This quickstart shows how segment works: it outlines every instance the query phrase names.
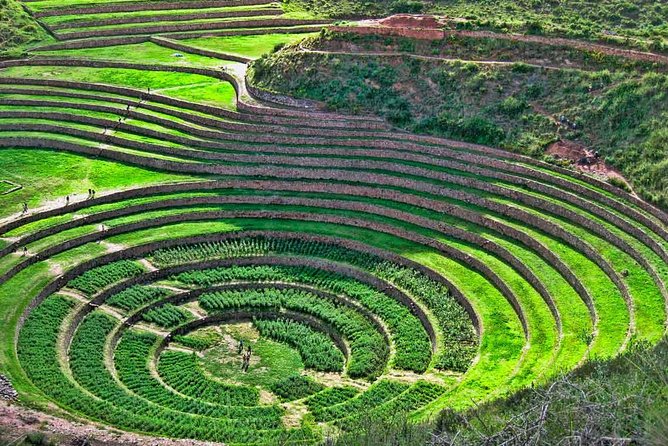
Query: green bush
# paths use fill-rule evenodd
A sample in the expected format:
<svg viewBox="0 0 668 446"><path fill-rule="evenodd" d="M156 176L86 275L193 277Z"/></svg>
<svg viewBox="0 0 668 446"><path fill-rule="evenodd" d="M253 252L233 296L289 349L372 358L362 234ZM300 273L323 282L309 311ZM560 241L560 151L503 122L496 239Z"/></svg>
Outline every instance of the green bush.
<svg viewBox="0 0 668 446"><path fill-rule="evenodd" d="M421 13L425 11L426 5L422 1L412 0L397 0L392 2L390 6L390 11L393 13Z"/></svg>
<svg viewBox="0 0 668 446"><path fill-rule="evenodd" d="M300 375L294 375L276 382L271 385L272 392L279 396L284 401L293 401L307 397L321 391L325 388L322 384L316 382L312 379L308 377Z"/></svg>

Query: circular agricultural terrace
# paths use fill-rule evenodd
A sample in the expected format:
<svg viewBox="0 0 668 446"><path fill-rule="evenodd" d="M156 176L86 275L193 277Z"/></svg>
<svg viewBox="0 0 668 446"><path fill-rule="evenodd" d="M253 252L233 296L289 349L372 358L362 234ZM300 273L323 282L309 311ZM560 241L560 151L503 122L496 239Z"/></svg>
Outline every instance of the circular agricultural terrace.
<svg viewBox="0 0 668 446"><path fill-rule="evenodd" d="M7 354L12 379L23 398L49 400L65 413L123 430L151 435L239 444L318 443L325 432L348 429L363 417L406 413L414 421L431 417L443 408L462 409L542 381L593 358L611 358L636 342L655 342L665 334L668 269L668 216L653 206L592 177L493 148L398 132L379 118L342 115L304 108L304 103L249 90L243 78L246 59L180 44L200 33L232 33L229 22L212 20L234 17L238 27L260 34L291 27L310 32L317 23L284 18L269 1L245 2L244 10L213 10L204 18L179 9L176 3L157 1L148 3L116 2L90 8L34 9L39 18L92 14L89 20L53 22L53 31L61 40L30 59L0 62L0 146L30 150L47 148L184 176L182 181L110 191L57 206L46 206L0 221L0 293L25 296L8 317L13 338ZM31 75L27 68L48 70L62 68L193 75L234 88L236 107L228 108L181 99L132 85ZM148 43L227 61L226 68L145 63L48 53L55 51ZM161 3L181 24L162 25L149 11ZM254 349L244 373L240 341ZM115 20L94 16L112 12L125 13ZM200 28L187 20L208 19Z"/></svg>

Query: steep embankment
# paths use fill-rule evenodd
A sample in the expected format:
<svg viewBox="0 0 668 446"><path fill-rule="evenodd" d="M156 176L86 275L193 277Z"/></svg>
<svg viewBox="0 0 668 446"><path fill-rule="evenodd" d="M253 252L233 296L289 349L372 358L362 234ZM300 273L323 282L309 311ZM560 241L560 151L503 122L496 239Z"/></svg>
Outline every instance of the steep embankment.
<svg viewBox="0 0 668 446"><path fill-rule="evenodd" d="M631 182L635 191L647 199L666 205L668 198L668 153L666 149L668 106L665 96L668 85L666 57L567 40L516 36L483 32L446 31L443 40L414 40L405 38L344 33L328 33L300 45L286 48L253 64L250 74L252 82L267 89L323 101L336 110L352 112L372 112L386 117L395 125L414 131L496 146L534 156L560 157L580 164L580 169L609 176L614 184L622 184L610 166L619 169ZM606 165L595 155L596 151L605 158Z"/></svg>
<svg viewBox="0 0 668 446"><path fill-rule="evenodd" d="M20 4L14 0L0 0L0 57L15 55L19 54L23 48L29 44L47 39L48 35L43 29L28 13L24 11Z"/></svg>
<svg viewBox="0 0 668 446"><path fill-rule="evenodd" d="M478 28L517 32L528 32L532 34L559 35L580 38L621 42L659 50L668 46L668 30L665 25L668 14L668 4L651 0L602 0L593 2L585 0L570 0L566 2L555 2L524 0L379 0L364 2L345 1L285 0L287 9L308 10L321 15L339 18L354 18L386 16L393 13L432 13L465 19L466 23L460 23L468 29Z"/></svg>

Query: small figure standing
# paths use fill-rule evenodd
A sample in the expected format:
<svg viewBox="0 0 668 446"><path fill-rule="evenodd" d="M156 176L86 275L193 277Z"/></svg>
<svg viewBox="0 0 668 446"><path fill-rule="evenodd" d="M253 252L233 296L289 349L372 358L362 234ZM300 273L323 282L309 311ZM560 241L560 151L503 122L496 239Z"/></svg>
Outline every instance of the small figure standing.
<svg viewBox="0 0 668 446"><path fill-rule="evenodd" d="M23 257L26 257L28 253L27 247L24 247L23 250Z"/></svg>
<svg viewBox="0 0 668 446"><path fill-rule="evenodd" d="M22 214L26 214L28 211L28 206L27 202L24 202L23 205L23 209Z"/></svg>
<svg viewBox="0 0 668 446"><path fill-rule="evenodd" d="M93 198L95 198L96 191L92 189L91 190L91 198L95 199Z"/></svg>
<svg viewBox="0 0 668 446"><path fill-rule="evenodd" d="M246 351L243 356L242 372L243 371L245 374L248 370L250 361L250 353L247 351Z"/></svg>
<svg viewBox="0 0 668 446"><path fill-rule="evenodd" d="M239 355L242 354L244 347L243 340L239 340L241 341L239 342L237 352Z"/></svg>
<svg viewBox="0 0 668 446"><path fill-rule="evenodd" d="M66 197L66 205L67 207L70 203L70 197L68 194Z"/></svg>

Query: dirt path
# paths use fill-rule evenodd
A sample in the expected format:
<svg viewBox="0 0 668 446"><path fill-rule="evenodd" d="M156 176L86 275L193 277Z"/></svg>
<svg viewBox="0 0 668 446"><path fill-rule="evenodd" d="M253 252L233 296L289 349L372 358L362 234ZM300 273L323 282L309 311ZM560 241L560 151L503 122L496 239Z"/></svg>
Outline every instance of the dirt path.
<svg viewBox="0 0 668 446"><path fill-rule="evenodd" d="M330 27L336 31L356 32L360 34L401 35L408 37L415 33L415 38L426 38L432 40L446 39L451 36L459 37L484 38L534 43L553 46L562 46L640 61L668 65L668 55L618 47L595 42L572 39L568 38L533 35L500 33L492 31L483 31L446 29L452 25L444 16L426 15L399 14L385 18L368 20L357 22L357 26L342 27L334 25ZM424 36L420 37L423 32Z"/></svg>
<svg viewBox="0 0 668 446"><path fill-rule="evenodd" d="M176 440L151 437L117 431L108 427L101 427L95 424L81 421L67 420L12 404L6 404L0 403L0 444L10 444L25 437L28 433L42 432L60 444L65 445L80 445L86 438L91 446L121 446L134 445L167 446L209 446L218 445L218 443L203 442L190 440Z"/></svg>
<svg viewBox="0 0 668 446"><path fill-rule="evenodd" d="M143 265L149 272L156 271L159 269L156 266L151 263L148 259L144 258L143 258L139 260L139 263Z"/></svg>
<svg viewBox="0 0 668 446"><path fill-rule="evenodd" d="M401 52L365 51L351 52L353 51L332 51L314 50L306 48L300 45L298 48L300 52L316 54L331 55L359 56L368 57L406 57L418 60L433 61L450 62L471 63L484 65L501 66L512 66L518 63L517 61L504 61L482 60L467 60L456 58L451 58L440 56L428 56ZM521 62L526 66L551 70L561 70L563 67L527 63Z"/></svg>
<svg viewBox="0 0 668 446"><path fill-rule="evenodd" d="M487 38L523 42L538 43L553 46L565 46L581 50L603 53L607 55L616 56L634 60L668 65L668 56L654 53L616 47L590 42L572 39L531 35L509 34L497 33L490 31L469 31L461 30L453 31L446 31L446 36L460 36L478 38Z"/></svg>

